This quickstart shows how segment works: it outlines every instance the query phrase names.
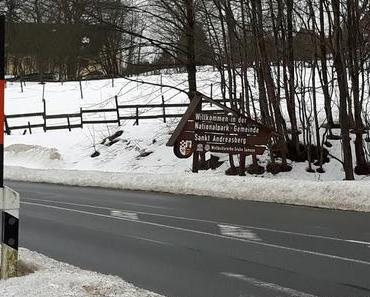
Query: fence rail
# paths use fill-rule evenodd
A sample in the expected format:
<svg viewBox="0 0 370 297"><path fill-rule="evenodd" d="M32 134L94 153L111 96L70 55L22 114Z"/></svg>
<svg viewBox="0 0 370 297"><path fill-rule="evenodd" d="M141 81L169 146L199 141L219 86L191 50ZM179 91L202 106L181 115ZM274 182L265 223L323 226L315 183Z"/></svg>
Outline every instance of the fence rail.
<svg viewBox="0 0 370 297"><path fill-rule="evenodd" d="M118 97L115 95L115 108L97 109L88 109L80 108L79 113L47 114L46 107L46 101L43 99L43 112L38 112L18 114L5 115L5 131L9 136L13 130L26 130L23 132L32 134L32 130L38 128L42 128L45 132L51 130L60 130L67 129L70 131L77 128L83 128L84 125L99 124L114 124L121 125L121 121L128 120L135 120L134 125L139 125L141 120L156 119L160 119L166 123L167 119L174 118L179 118L183 116L184 112L171 112L167 109L174 108L186 108L190 105L187 103L166 103L163 96L162 99L162 103L156 104L123 105L118 103ZM36 118L40 118L37 123L31 123L31 121L26 120L28 124L16 125L9 125L9 120L13 119L28 118ZM114 113L110 119L92 119L86 118L94 114L102 114L106 115L108 113ZM67 124L59 125L48 125L46 120L59 120L57 119L65 120ZM147 114L148 109L160 109L161 111L156 114ZM123 111L131 111L132 115L124 115ZM74 120L79 119L79 123L71 123L71 120ZM219 110L212 109L210 110L206 110L206 112L214 112ZM220 104L226 101L219 100Z"/></svg>

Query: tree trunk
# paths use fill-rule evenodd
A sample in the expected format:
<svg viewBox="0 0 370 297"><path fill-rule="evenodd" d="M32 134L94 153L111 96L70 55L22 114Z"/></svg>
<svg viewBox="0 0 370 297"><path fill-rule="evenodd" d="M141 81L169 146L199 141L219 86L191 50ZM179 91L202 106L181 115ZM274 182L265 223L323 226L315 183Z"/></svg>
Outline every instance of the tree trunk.
<svg viewBox="0 0 370 297"><path fill-rule="evenodd" d="M197 81L196 77L197 71L196 66L195 43L195 19L194 0L185 0L186 18L187 17L185 30L187 46L186 52L187 54L187 62L186 67L188 75L189 94L190 100L192 100L197 90Z"/></svg>
<svg viewBox="0 0 370 297"><path fill-rule="evenodd" d="M334 52L334 64L337 74L340 98L339 114L340 120L341 129L344 164L345 178L347 180L352 180L354 179L352 155L350 140L349 130L350 126L349 120L350 120L347 109L347 104L349 96L348 93L348 88L346 68L345 69L343 53L344 51L342 30L340 20L340 0L332 0L332 6L334 17L334 37L335 41Z"/></svg>
<svg viewBox="0 0 370 297"><path fill-rule="evenodd" d="M331 99L329 91L328 69L327 62L327 50L326 45L325 26L324 9L324 5L323 1L320 1L320 50L321 70L321 74L322 86L324 98L324 104L327 121L329 127L333 127L334 123L333 118L331 106Z"/></svg>
<svg viewBox="0 0 370 297"><path fill-rule="evenodd" d="M289 83L289 94L287 94L287 104L289 116L291 124L292 140L298 150L299 146L299 136L298 132L296 112L295 97L295 79L294 58L293 35L293 0L287 0L287 46L287 61L289 76L288 85Z"/></svg>
<svg viewBox="0 0 370 297"><path fill-rule="evenodd" d="M349 69L352 82L352 89L354 104L354 114L356 138L355 142L356 168L356 172L364 175L368 174L368 171L365 154L363 146L363 129L364 127L361 115L362 113L362 104L360 98L360 83L359 79L360 65L359 66L360 60L359 54L360 50L360 46L359 17L358 12L359 5L358 0L347 0L348 22L348 32L352 32L348 35Z"/></svg>

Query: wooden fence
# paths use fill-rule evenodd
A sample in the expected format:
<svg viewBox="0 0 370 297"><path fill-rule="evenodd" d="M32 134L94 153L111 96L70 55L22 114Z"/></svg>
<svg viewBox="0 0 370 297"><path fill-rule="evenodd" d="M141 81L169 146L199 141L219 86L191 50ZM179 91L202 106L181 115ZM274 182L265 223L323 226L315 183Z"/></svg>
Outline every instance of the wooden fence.
<svg viewBox="0 0 370 297"><path fill-rule="evenodd" d="M15 130L24 130L24 134L28 131L32 135L32 130L38 128L42 128L45 132L51 130L60 130L67 129L70 131L75 128L83 128L84 125L99 124L114 124L121 125L121 121L128 120L134 120L134 125L139 125L140 121L151 119L162 119L165 124L168 118L179 118L183 116L184 112L169 112L168 109L177 108L186 108L190 105L187 103L166 103L163 96L161 104L120 105L118 101L118 97L115 95L115 108L99 109L88 109L80 108L80 111L76 113L66 114L56 114L48 115L46 111L46 101L43 100L43 112L5 115L5 132L9 135ZM111 113L110 119L88 119L89 115L96 114L103 114L105 115ZM8 120L20 118L25 119L27 124L19 125L10 125ZM61 125L48 125L46 120L59 120L57 119L64 120L65 124ZM148 114L148 109L159 109L160 112L153 114ZM219 109L208 109L204 112L210 112L219 111ZM31 119L33 119L39 118L38 123L31 123ZM131 111L130 115L123 115L123 111ZM78 124L74 122L77 119Z"/></svg>

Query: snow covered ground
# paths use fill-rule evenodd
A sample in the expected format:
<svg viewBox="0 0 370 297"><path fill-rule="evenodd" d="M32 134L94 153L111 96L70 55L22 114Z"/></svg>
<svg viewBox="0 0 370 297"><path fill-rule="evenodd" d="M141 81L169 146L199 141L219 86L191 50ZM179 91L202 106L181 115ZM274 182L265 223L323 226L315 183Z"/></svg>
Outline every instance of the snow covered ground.
<svg viewBox="0 0 370 297"><path fill-rule="evenodd" d="M189 173L148 173L126 172L113 173L100 171L86 171L51 169L36 170L22 167L7 167L5 172L6 178L21 181L45 182L68 185L85 186L92 186L121 189L166 192L177 194L186 194L233 199L241 199L268 202L272 202L328 208L370 212L370 183L365 181L357 181L345 182L341 181L323 182L303 181L287 179L269 179L257 177L233 177L221 175L203 173L196 175Z"/></svg>
<svg viewBox="0 0 370 297"><path fill-rule="evenodd" d="M160 297L160 295L138 288L128 283L117 277L99 274L94 272L85 271L73 266L53 260L40 254L24 249L20 249L20 259L23 265L36 272L20 277L14 278L4 281L0 281L0 296L5 297L58 297L62 296L77 297L106 296L107 297Z"/></svg>
<svg viewBox="0 0 370 297"><path fill-rule="evenodd" d="M41 130L35 130L33 134L22 135L22 131L13 133L5 139L5 151L6 177L12 179L61 183L65 184L99 186L140 190L150 190L201 195L208 195L226 198L258 200L356 210L370 211L370 177L356 177L357 182L341 182L344 176L341 163L332 159L329 164L324 164L325 174L306 172L307 163L292 163L293 168L292 172L275 175L266 173L258 177L226 177L224 173L228 166L228 157L222 154L218 155L224 164L216 170L191 175L191 159L183 160L177 159L170 148L165 145L180 119L173 119L164 124L162 120L141 120L139 126L134 126L132 121L122 122L122 128L115 125L92 125L71 131L54 131L45 133ZM146 85L121 79L116 79L113 88L111 80L82 82L84 99L80 98L79 82L57 83L47 83L44 88L48 114L78 112L80 107L91 108L109 108L114 106L113 95L118 95L120 104L134 104L161 103L161 93L167 102L187 102L187 96L175 90ZM42 111L42 85L35 83L27 83L22 94L19 83L9 83L6 92L6 114ZM169 75L140 77L137 79L155 83L161 82L181 88L186 88L186 74L169 74ZM202 70L199 74L199 87L205 93L210 94L210 84L218 81L217 73ZM102 140L118 131L123 132L116 143L110 146ZM331 154L340 158L341 154L339 141L332 141L333 147L328 149ZM261 165L267 165L267 154L260 158ZM12 124L27 124L20 119L14 119ZM215 84L213 94L216 99L219 95ZM100 152L97 158L90 157L96 151ZM149 109L144 113L149 114L156 111ZM320 109L321 118L324 112Z"/></svg>

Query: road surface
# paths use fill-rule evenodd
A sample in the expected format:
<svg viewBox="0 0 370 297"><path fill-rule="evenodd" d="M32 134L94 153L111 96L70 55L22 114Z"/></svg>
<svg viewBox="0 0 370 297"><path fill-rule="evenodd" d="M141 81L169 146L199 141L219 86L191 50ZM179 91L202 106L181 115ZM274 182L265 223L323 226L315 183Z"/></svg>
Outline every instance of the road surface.
<svg viewBox="0 0 370 297"><path fill-rule="evenodd" d="M6 184L21 193L21 212L20 245L82 268L119 276L138 286L167 296L180 297L195 297L292 296L300 297L323 296L331 297L340 296L351 297L370 296L370 214L335 211L275 204L228 200L157 193L125 191L17 182L7 182Z"/></svg>

